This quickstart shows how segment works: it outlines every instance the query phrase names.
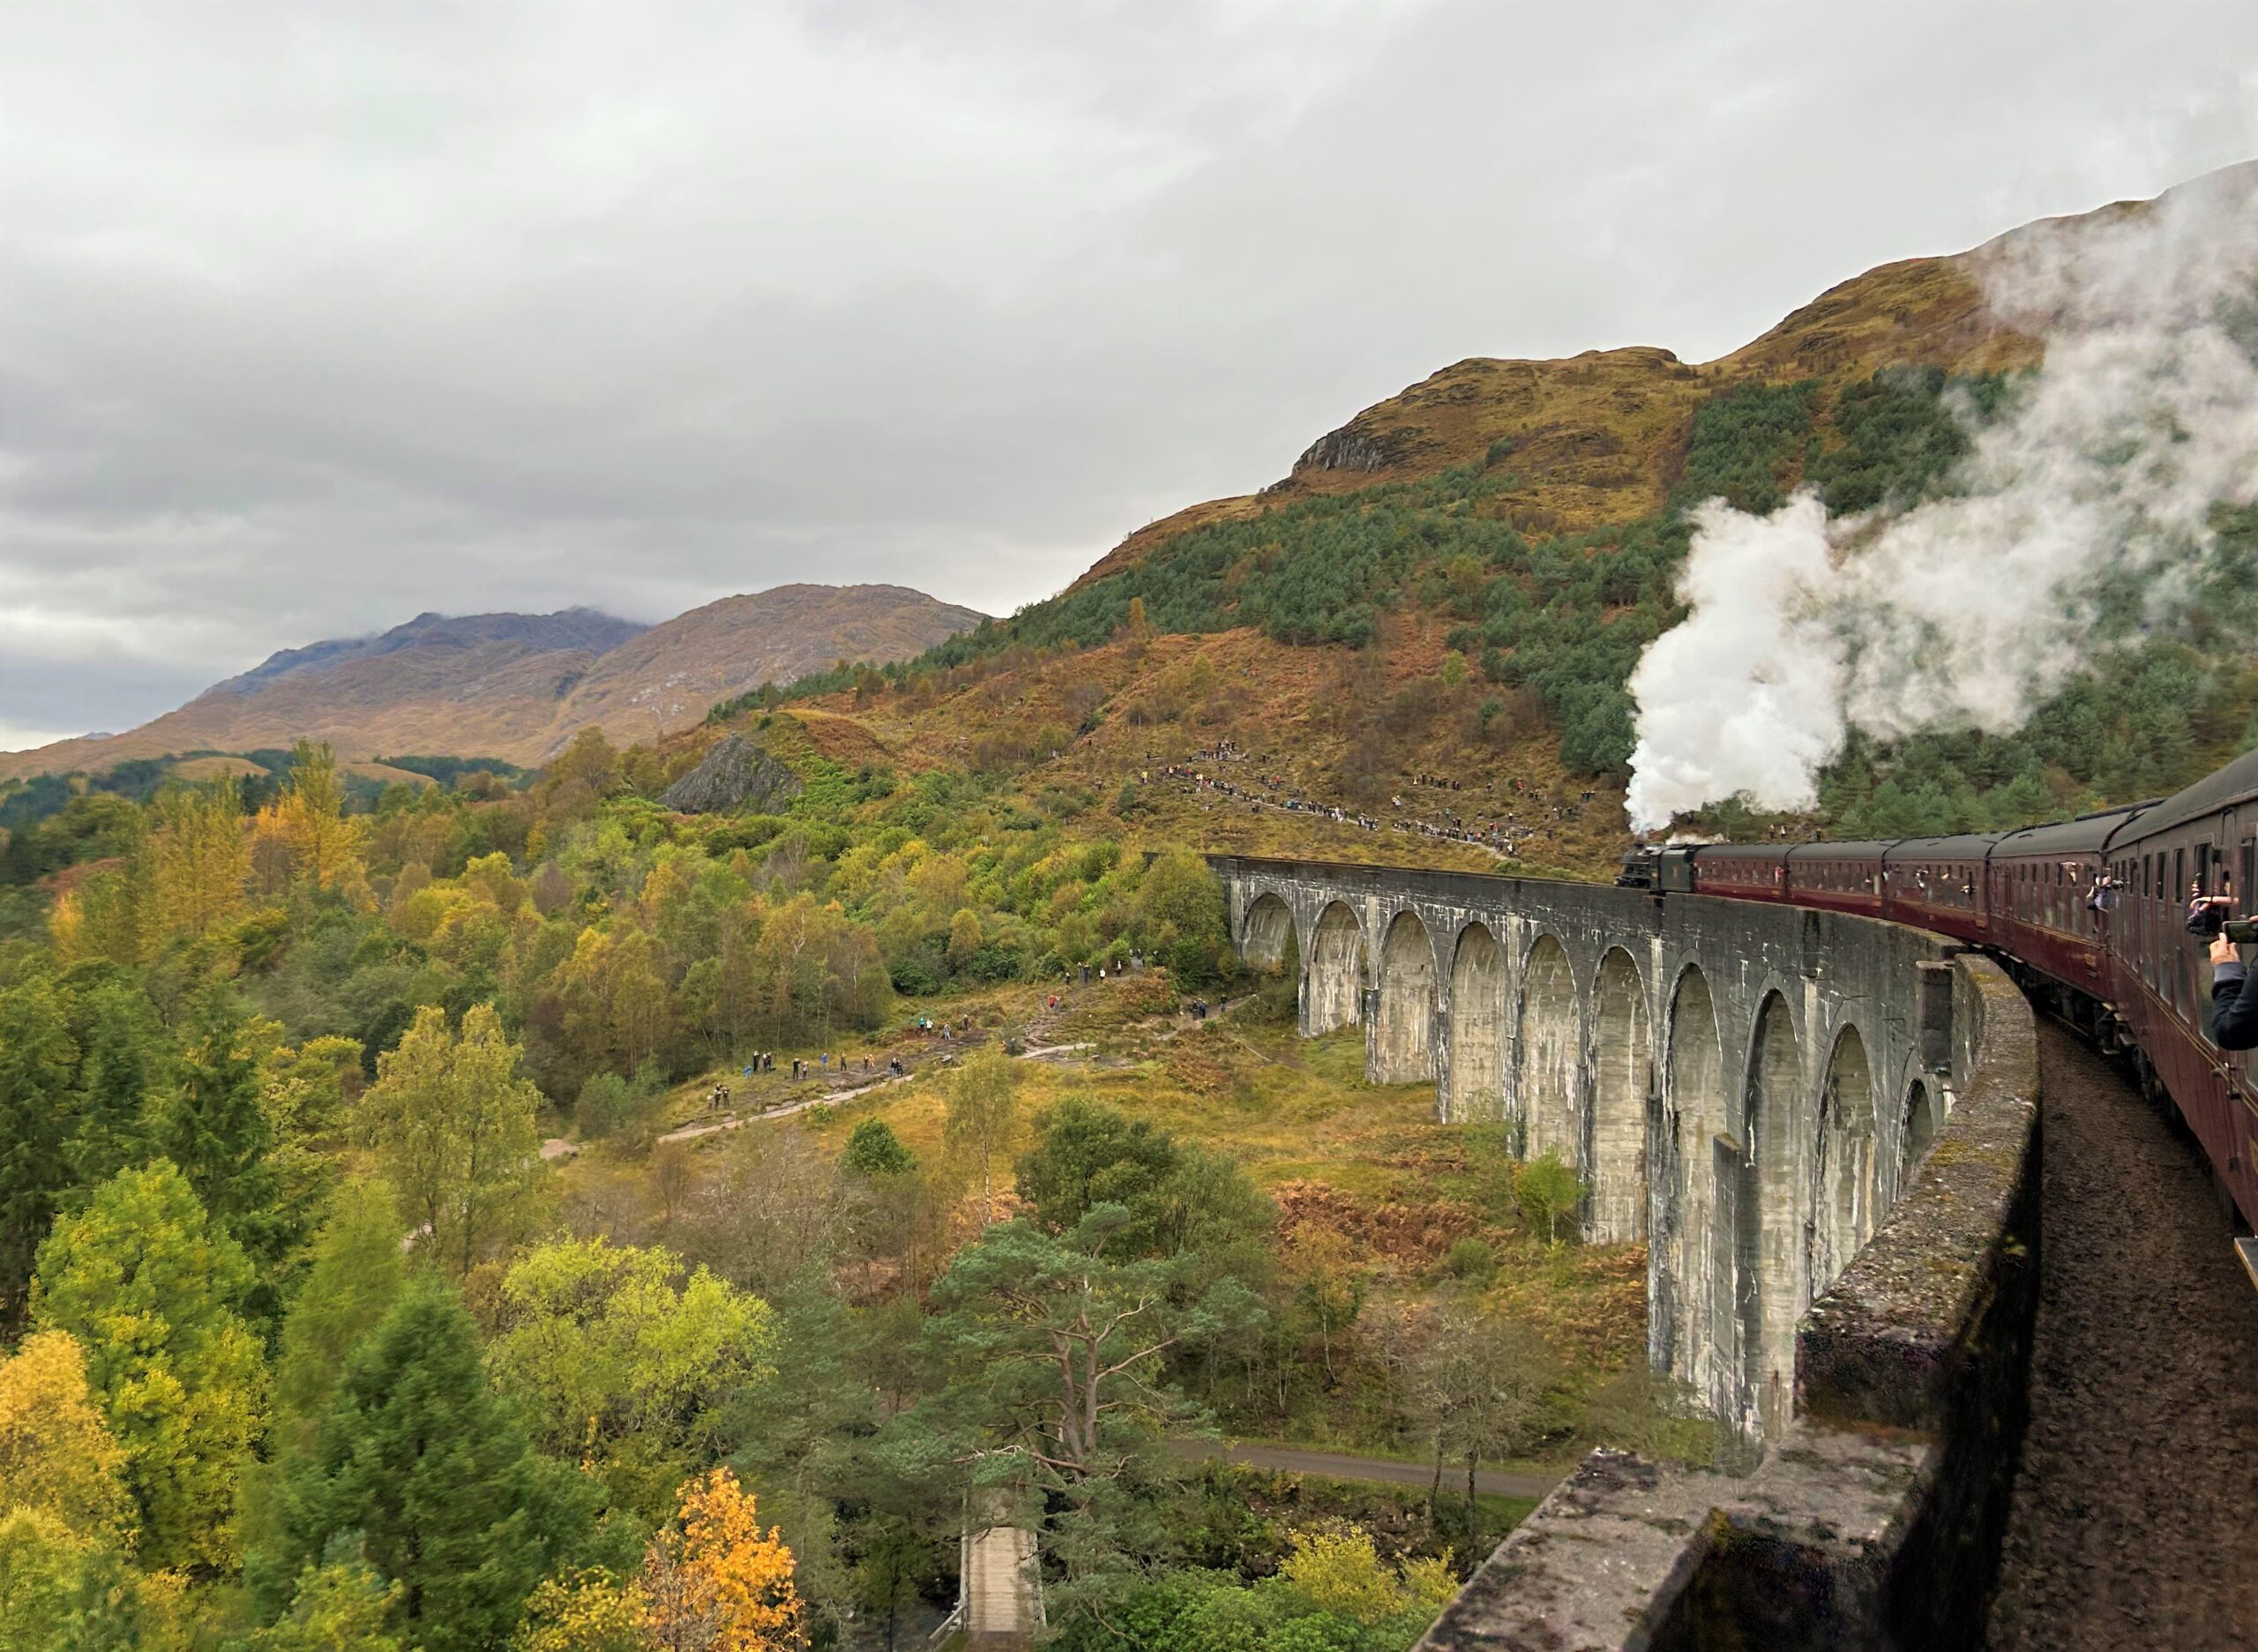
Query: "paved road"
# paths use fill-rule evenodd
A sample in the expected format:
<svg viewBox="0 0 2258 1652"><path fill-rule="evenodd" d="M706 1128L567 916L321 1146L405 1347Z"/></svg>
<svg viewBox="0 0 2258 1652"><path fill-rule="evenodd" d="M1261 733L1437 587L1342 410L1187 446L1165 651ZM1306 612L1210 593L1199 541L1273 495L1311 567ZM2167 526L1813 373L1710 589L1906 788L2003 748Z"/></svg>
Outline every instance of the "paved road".
<svg viewBox="0 0 2258 1652"><path fill-rule="evenodd" d="M1199 1440L1170 1441L1170 1451L1188 1460L1200 1460L1223 1454L1232 1463L1342 1479L1425 1486L1432 1484L1432 1464L1308 1450ZM1559 1476L1514 1474L1484 1469L1477 1472L1477 1491L1526 1499L1543 1499L1559 1483ZM1465 1484L1463 1463L1447 1466L1444 1480L1445 1492Z"/></svg>

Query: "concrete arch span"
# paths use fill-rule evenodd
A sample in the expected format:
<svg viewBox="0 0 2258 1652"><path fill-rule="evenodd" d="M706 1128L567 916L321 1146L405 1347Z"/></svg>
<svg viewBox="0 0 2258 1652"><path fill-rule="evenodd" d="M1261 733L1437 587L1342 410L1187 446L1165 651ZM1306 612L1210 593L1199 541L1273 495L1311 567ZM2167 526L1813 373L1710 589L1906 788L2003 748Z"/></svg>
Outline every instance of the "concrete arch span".
<svg viewBox="0 0 2258 1652"><path fill-rule="evenodd" d="M1652 1066L1651 1035L1645 984L1629 952L1615 946L1604 955L1591 988L1591 1044L1588 1063L1591 1079L1590 1125L1586 1161L1592 1193L1587 1233L1595 1243L1633 1243L1646 1235L1648 1103Z"/></svg>
<svg viewBox="0 0 2258 1652"><path fill-rule="evenodd" d="M1388 925L1380 951L1378 1011L1374 1020L1368 1066L1374 1082L1405 1083L1434 1079L1433 1023L1437 996L1436 953L1426 927L1416 913L1407 910L1399 912Z"/></svg>
<svg viewBox="0 0 2258 1652"><path fill-rule="evenodd" d="M1502 1110L1505 1068L1504 1032L1507 990L1506 955L1488 926L1476 922L1461 931L1454 952L1449 990L1448 1065L1445 1074L1442 1112L1447 1123L1495 1119Z"/></svg>
<svg viewBox="0 0 2258 1652"><path fill-rule="evenodd" d="M1249 905L1241 926L1240 953L1248 965L1259 970L1275 968L1284 964L1296 938L1291 914L1285 901L1275 893L1265 892Z"/></svg>
<svg viewBox="0 0 2258 1652"><path fill-rule="evenodd" d="M1336 900L1325 907L1315 924L1310 946L1306 984L1303 996L1303 1032L1308 1035L1320 1035L1361 1020L1365 972L1365 951L1363 931L1351 908Z"/></svg>
<svg viewBox="0 0 2258 1652"><path fill-rule="evenodd" d="M1787 1420L1793 1403L1795 1327L1811 1297L1798 1147L1804 1066L1793 1015L1783 997L1768 993L1758 1012L1745 1096L1745 1129L1735 1147L1737 1182L1732 1199L1733 1283L1738 1334L1728 1344L1737 1349L1736 1403L1726 1412L1768 1432Z"/></svg>
<svg viewBox="0 0 2258 1652"><path fill-rule="evenodd" d="M1852 1024L1838 1034L1820 1088L1808 1266L1809 1289L1814 1296L1827 1289L1879 1225L1882 1194L1875 1152L1878 1122L1870 1055L1863 1034Z"/></svg>
<svg viewBox="0 0 2258 1652"><path fill-rule="evenodd" d="M1582 1047L1581 1008L1573 968L1559 939L1546 933L1533 945L1523 967L1515 1043L1516 1065L1513 1120L1530 1157L1551 1152L1583 1173L1581 1091Z"/></svg>
<svg viewBox="0 0 2258 1652"><path fill-rule="evenodd" d="M1941 1122L1942 1113L1933 1086L1918 1078L1910 1085L1904 1103L1901 1133L1902 1152L1896 1191L1900 1198L1909 1189Z"/></svg>

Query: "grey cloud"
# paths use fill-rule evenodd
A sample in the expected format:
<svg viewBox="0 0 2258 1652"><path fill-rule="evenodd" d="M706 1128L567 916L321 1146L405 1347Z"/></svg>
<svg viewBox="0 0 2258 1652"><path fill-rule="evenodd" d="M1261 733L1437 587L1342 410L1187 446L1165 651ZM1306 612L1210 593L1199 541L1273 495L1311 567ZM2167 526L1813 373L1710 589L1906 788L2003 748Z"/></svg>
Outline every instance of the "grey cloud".
<svg viewBox="0 0 2258 1652"><path fill-rule="evenodd" d="M2258 14L2233 4L2025 9L1947 5L1548 7L1352 3L684 5L147 4L11 9L0 68L0 611L53 617L30 670L25 625L0 626L0 728L55 729L135 721L280 647L392 624L420 610L595 603L641 619L790 578L892 579L997 610L1059 587L1128 530L1180 505L1272 481L1317 433L1450 360L1652 341L1698 358L1731 348L1830 283L1886 258L1967 246L2018 221L2138 194L2258 151Z"/></svg>

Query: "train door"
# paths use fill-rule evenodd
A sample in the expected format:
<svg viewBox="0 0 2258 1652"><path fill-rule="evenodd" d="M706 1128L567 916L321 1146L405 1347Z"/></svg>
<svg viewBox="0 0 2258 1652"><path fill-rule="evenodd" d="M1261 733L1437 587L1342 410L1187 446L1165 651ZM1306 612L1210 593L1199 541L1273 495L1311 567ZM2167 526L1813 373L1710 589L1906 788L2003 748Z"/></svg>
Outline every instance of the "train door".
<svg viewBox="0 0 2258 1652"><path fill-rule="evenodd" d="M2170 998L2184 1017L2187 1011L2189 994L2189 973L2188 949L2173 936L2170 951ZM2172 852L2172 874L2169 884L2171 904L2163 908L2166 912L2188 897L2189 876L2187 851L2184 844Z"/></svg>

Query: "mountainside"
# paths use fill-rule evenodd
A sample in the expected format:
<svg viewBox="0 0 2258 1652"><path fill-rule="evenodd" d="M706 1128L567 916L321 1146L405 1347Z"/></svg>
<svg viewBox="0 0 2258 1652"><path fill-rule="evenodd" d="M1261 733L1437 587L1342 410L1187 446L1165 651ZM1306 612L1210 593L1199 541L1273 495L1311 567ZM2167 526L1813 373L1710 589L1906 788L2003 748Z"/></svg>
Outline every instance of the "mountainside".
<svg viewBox="0 0 2258 1652"><path fill-rule="evenodd" d="M595 725L623 744L696 723L715 700L826 668L841 659L892 661L915 654L978 622L981 615L897 586L789 586L722 600L651 628L578 608L543 617L505 613L449 618L429 613L372 638L325 641L281 653L143 726L114 736L72 740L0 757L0 777L101 768L122 760L201 751L243 751L288 745L302 736L329 742L347 759L396 753L493 757L531 766L547 759L579 729Z"/></svg>
<svg viewBox="0 0 2258 1652"><path fill-rule="evenodd" d="M1494 833L1522 866L1596 871L1627 841L1621 800L1633 732L1627 680L1646 646L1684 617L1676 589L1700 503L1714 497L1761 518L1802 487L1841 517L1948 493L1980 430L2015 403L2046 355L2028 305L2009 318L1986 301L1992 262L2045 252L2052 238L2143 218L2142 203L2013 230L1970 253L1894 262L1839 284L1731 355L1695 365L1648 346L1548 361L1463 360L1312 442L1283 478L1255 493L1197 505L1135 532L1065 590L891 672L887 689L805 699L811 736L906 769L942 758L1003 778L1049 810L1092 809L1094 830L1170 831L1203 843L1382 859L1434 856L1433 830ZM2233 749L2258 707L2258 681L2240 651L2163 632L2094 653L2092 668L2012 736L1928 732L1884 749L1858 740L1821 781L1821 811L1794 828L1905 833L2015 824L2180 784ZM2214 521L2226 566L2258 565L2258 513L2224 510ZM1176 764L1234 786L1171 790L1155 778ZM1272 802L1337 806L1379 824L1360 826ZM2244 187L2255 167L2213 176L2202 188Z"/></svg>

